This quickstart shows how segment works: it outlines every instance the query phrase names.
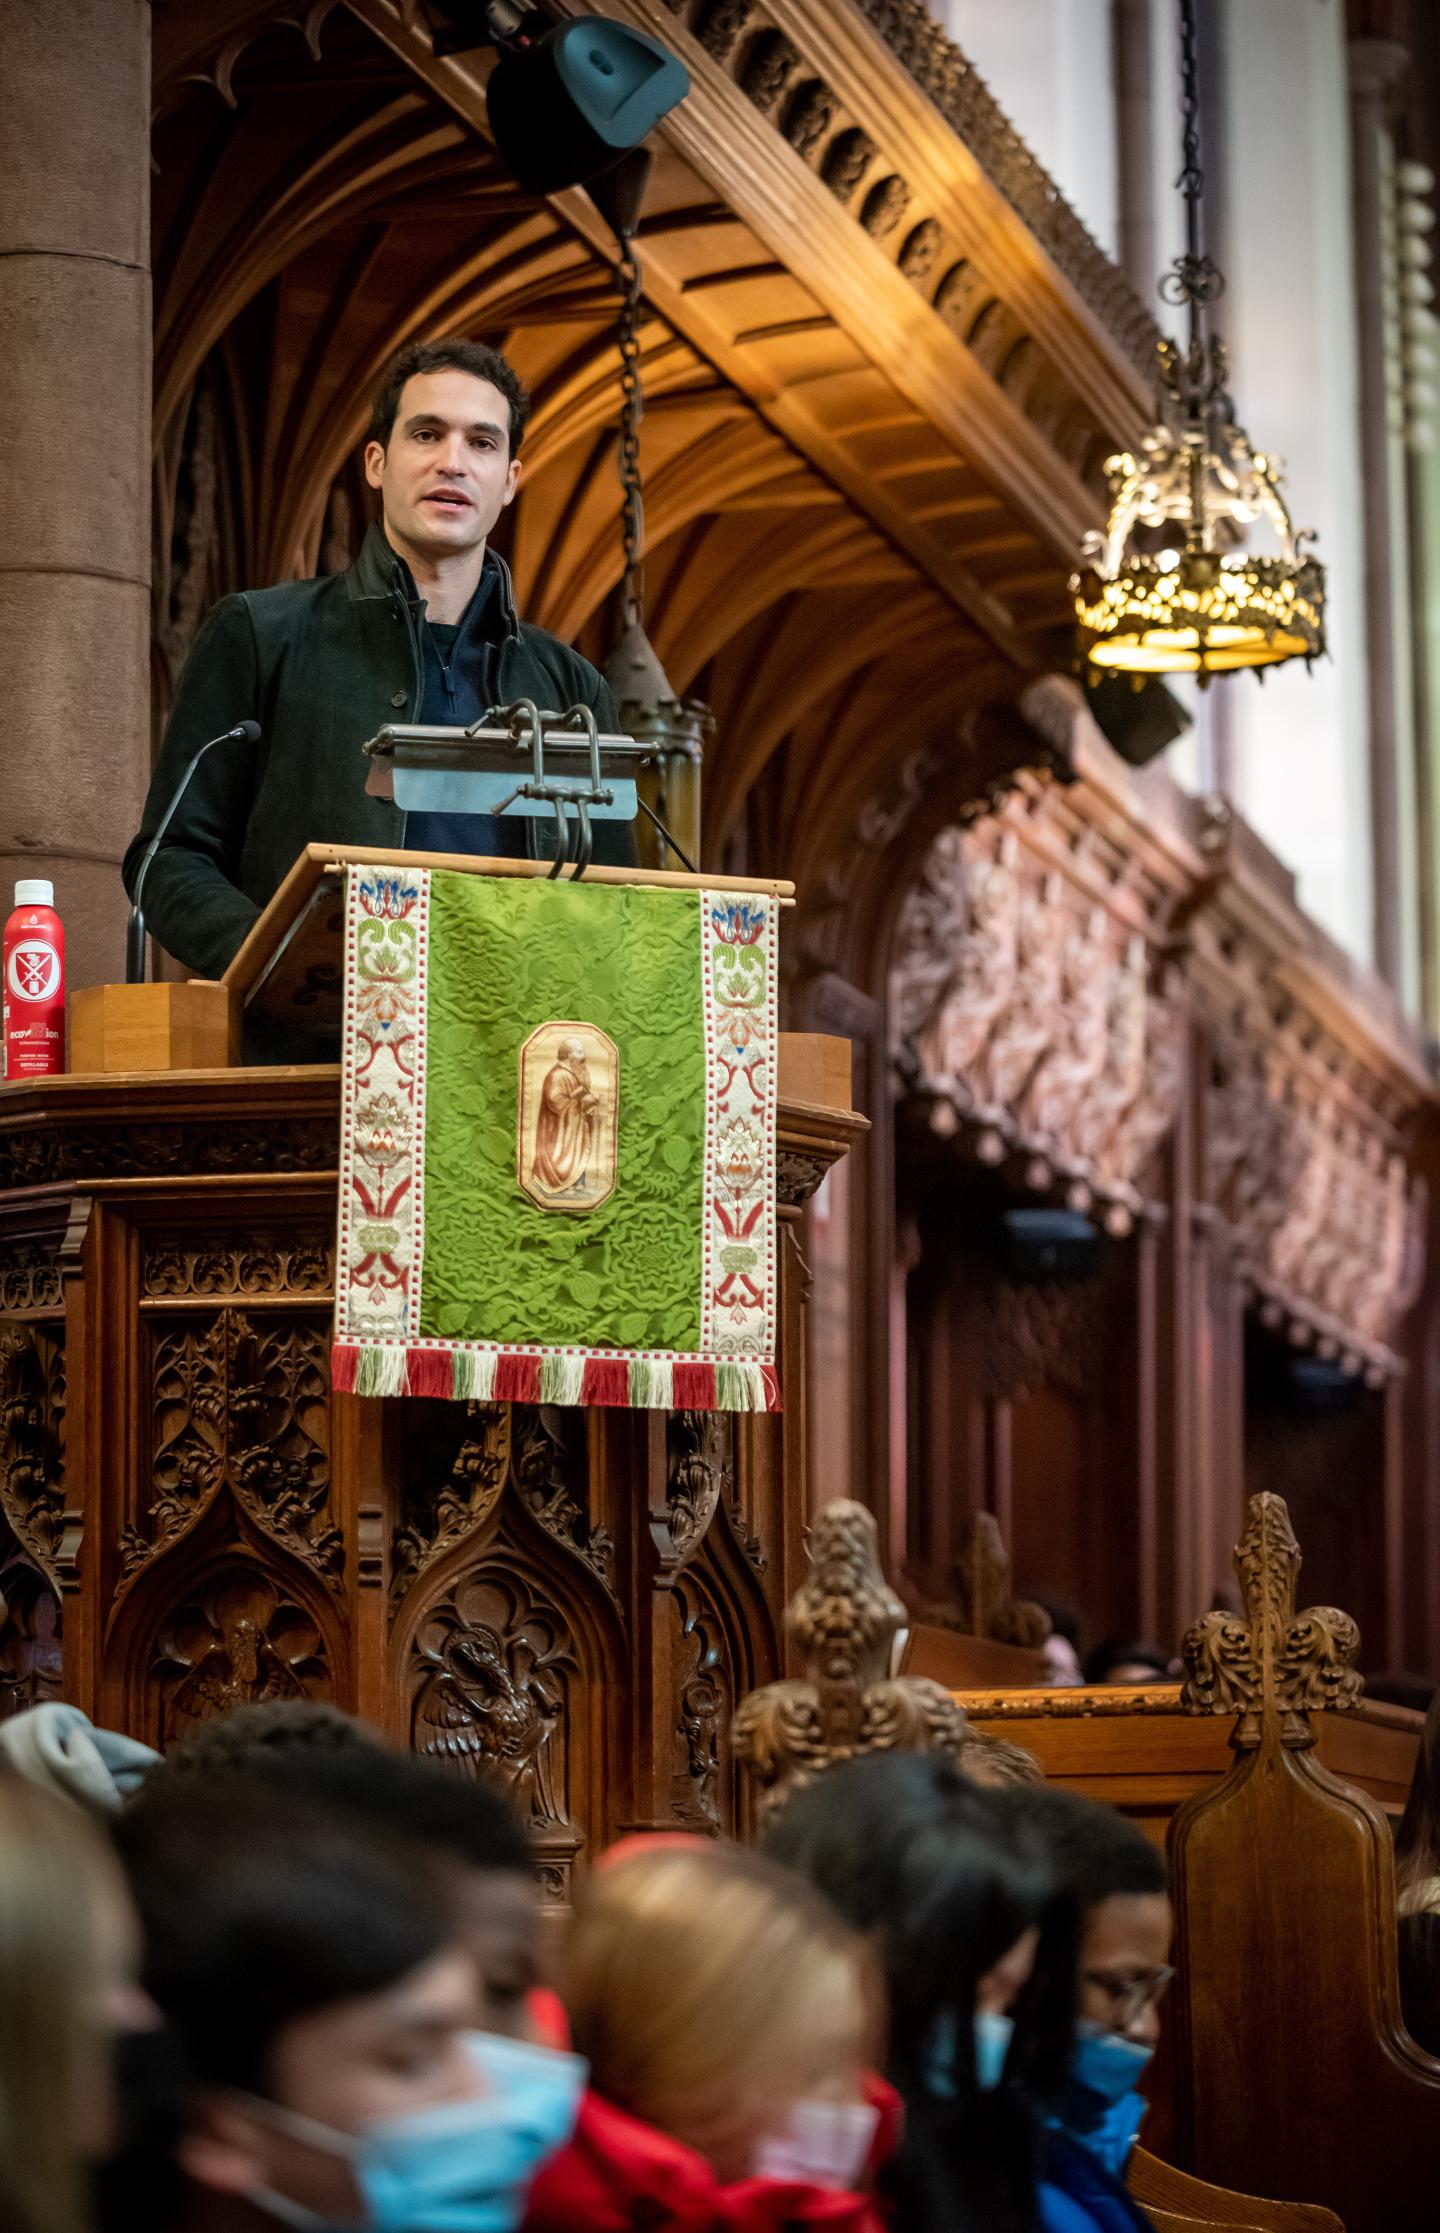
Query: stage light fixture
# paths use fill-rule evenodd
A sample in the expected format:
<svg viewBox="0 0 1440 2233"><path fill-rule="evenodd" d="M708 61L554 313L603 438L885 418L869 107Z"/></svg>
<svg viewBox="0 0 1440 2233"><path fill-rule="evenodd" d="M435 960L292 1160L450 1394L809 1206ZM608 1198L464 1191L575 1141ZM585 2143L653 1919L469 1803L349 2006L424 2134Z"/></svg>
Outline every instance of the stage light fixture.
<svg viewBox="0 0 1440 2233"><path fill-rule="evenodd" d="M505 46L487 87L488 117L500 154L519 183L531 192L550 193L597 178L638 146L689 91L690 78L683 64L658 41L624 24L589 16L552 26L537 41Z"/></svg>
<svg viewBox="0 0 1440 2233"><path fill-rule="evenodd" d="M502 45L514 37L533 11L531 0L430 0L432 50L438 58L467 52L489 45Z"/></svg>

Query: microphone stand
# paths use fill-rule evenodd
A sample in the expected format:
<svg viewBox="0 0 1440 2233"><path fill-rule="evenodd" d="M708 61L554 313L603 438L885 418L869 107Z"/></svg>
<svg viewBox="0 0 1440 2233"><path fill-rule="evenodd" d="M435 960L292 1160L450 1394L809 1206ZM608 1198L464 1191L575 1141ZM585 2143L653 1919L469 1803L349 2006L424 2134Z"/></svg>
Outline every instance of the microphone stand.
<svg viewBox="0 0 1440 2233"><path fill-rule="evenodd" d="M176 812L201 761L215 746L229 742L258 743L261 734L260 725L252 720L246 720L204 743L190 759L142 858L137 872L127 926L126 949L126 983L133 984L145 983L147 972L146 926L142 906L143 893L148 872Z"/></svg>

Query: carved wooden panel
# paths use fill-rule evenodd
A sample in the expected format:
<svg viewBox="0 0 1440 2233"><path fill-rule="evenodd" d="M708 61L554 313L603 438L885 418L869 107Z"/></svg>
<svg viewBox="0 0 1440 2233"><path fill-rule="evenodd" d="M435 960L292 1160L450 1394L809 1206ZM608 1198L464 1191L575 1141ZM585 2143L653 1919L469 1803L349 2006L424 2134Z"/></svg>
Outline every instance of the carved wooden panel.
<svg viewBox="0 0 1440 2233"><path fill-rule="evenodd" d="M722 1774L722 1754L735 1701L733 1669L729 1665L722 1623L697 1575L682 1576L668 1595L676 1630L672 1738L671 1806L676 1823L711 1836L733 1827L733 1811Z"/></svg>
<svg viewBox="0 0 1440 2233"><path fill-rule="evenodd" d="M324 1641L315 1620L278 1579L257 1571L234 1573L234 1561L185 1590L162 1619L150 1661L143 1674L156 1741L162 1748L204 1721L245 1703L330 1695L331 1681Z"/></svg>
<svg viewBox="0 0 1440 2233"><path fill-rule="evenodd" d="M329 1331L324 1322L279 1315L257 1318L236 1307L212 1313L152 1317L150 1321L150 1420L148 1485L136 1485L134 1507L120 1533L119 1592L128 1592L154 1559L184 1539L224 1495L279 1548L306 1566L337 1594L344 1586L344 1541L329 1512ZM222 1256L219 1269L235 1271L241 1259Z"/></svg>
<svg viewBox="0 0 1440 2233"><path fill-rule="evenodd" d="M503 1779L530 1827L542 1869L542 1888L554 1899L568 1897L570 1867L584 1838L572 1815L572 1761L585 1744L579 1651L565 1618L539 1583L494 1549L478 1570L465 1576L424 1613L411 1648L408 1674L413 1694L410 1737L415 1749L466 1774L492 1773Z"/></svg>
<svg viewBox="0 0 1440 2233"><path fill-rule="evenodd" d="M16 1319L0 1319L0 1512L23 1553L57 1586L64 1513L62 1437L65 1407L65 1355L62 1341L55 1330L29 1326Z"/></svg>
<svg viewBox="0 0 1440 2233"><path fill-rule="evenodd" d="M1182 1078L1184 1013L1179 987L1151 962L1146 930L1097 900L1022 838L1019 814L941 832L899 917L890 989L897 1068L941 1139L965 1132L980 1163L1008 1170L1014 1184L1085 1210L1094 1200L1109 1230L1126 1233L1144 1201L1139 1187L1175 1117ZM1028 821L1046 819L1051 793Z"/></svg>
<svg viewBox="0 0 1440 2233"><path fill-rule="evenodd" d="M0 1523L0 1719L58 1697L61 1691L60 1606L49 1579L21 1553L7 1529Z"/></svg>

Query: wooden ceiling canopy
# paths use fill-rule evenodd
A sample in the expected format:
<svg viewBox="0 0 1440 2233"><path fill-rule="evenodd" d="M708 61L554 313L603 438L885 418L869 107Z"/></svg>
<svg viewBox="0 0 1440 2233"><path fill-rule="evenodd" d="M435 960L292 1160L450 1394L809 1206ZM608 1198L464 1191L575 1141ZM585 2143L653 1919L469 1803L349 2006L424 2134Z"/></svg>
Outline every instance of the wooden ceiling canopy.
<svg viewBox="0 0 1440 2233"><path fill-rule="evenodd" d="M1069 647L1066 575L1082 531L1102 517L1101 458L1143 422L1149 323L1028 156L947 40L920 30L906 0L866 0L911 67L846 0L606 0L683 53L694 89L660 134L642 234L648 595L653 637L677 688L705 696L718 716L706 790L707 853L769 865L800 850L828 878L906 766L972 785L976 709L1008 706ZM602 658L611 636L620 559L615 472L614 242L583 192L528 198L501 168L486 133L483 54L436 61L417 0L321 0L299 13L255 0L157 0L154 16L158 695L206 603L219 591L344 562L365 517L356 457L375 373L402 340L449 329L482 332L505 346L536 396L524 485L505 529L523 611ZM1008 200L946 118L969 119L995 167L1011 166ZM1005 735L1012 763L1045 753L1013 713ZM1043 247L1011 205L1025 195L1054 238Z"/></svg>

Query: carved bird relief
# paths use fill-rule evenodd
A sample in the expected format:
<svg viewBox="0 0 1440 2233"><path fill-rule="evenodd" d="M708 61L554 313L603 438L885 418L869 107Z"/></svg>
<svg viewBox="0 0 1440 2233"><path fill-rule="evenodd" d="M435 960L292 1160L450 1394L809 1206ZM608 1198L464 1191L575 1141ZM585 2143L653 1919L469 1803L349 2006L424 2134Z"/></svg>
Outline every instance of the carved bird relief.
<svg viewBox="0 0 1440 2233"><path fill-rule="evenodd" d="M991 1032L1013 993L1017 969L1020 886L1017 870L1018 843L1013 832L1006 832L993 859L982 858L973 869L969 890L970 924L959 941L950 978L926 1053L926 1070L964 1088L973 1102L979 1102L979 1064Z"/></svg>
<svg viewBox="0 0 1440 2233"><path fill-rule="evenodd" d="M1025 901L1020 915L1017 945L1017 968L1013 996L996 1023L985 1058L983 1096L987 1104L1013 1115L1020 1105L1023 1093L1054 1032L1061 1001L1064 947L1073 919L1063 900L1062 878L1051 872Z"/></svg>
<svg viewBox="0 0 1440 2233"><path fill-rule="evenodd" d="M1022 1121L1024 1132L1068 1162L1080 1160L1074 1130L1075 1119L1086 1094L1102 1074L1106 1056L1110 983L1106 913L1102 908L1092 909L1083 938L1071 940L1066 952L1063 975L1063 1001L1054 1043L1039 1067L1025 1097Z"/></svg>

